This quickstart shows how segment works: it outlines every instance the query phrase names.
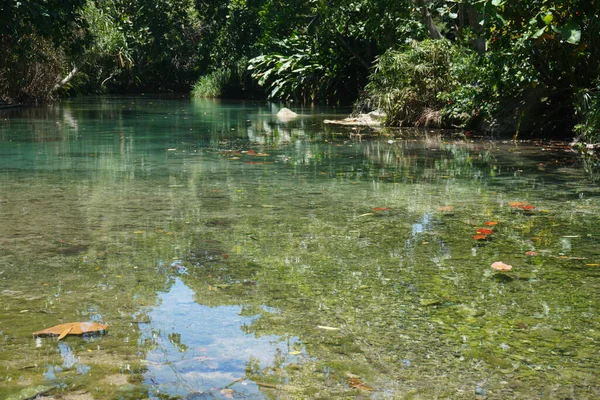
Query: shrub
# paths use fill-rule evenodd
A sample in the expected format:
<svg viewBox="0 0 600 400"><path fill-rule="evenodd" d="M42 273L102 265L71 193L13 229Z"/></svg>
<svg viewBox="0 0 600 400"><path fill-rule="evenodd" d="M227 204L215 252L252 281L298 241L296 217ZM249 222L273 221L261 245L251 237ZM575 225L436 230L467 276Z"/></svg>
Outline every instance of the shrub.
<svg viewBox="0 0 600 400"><path fill-rule="evenodd" d="M369 108L383 111L386 115L386 124L401 126L421 125L430 126L441 125L444 108L449 102L449 94L460 88L463 83L458 81L458 77L465 74L458 71L453 74L453 67L457 60L463 60L460 65L467 63L471 60L465 51L446 40L426 40L421 42L413 41L408 48L397 50L389 50L377 59L374 71L366 88L367 104ZM456 119L462 113L461 109L453 109L446 113ZM462 96L470 98L475 95L467 90Z"/></svg>
<svg viewBox="0 0 600 400"><path fill-rule="evenodd" d="M34 103L47 101L52 99L55 87L60 78L66 63L64 52L59 49L49 40L39 36L31 34L15 40L7 36L0 36L0 50L5 56L0 57L0 101L8 103Z"/></svg>
<svg viewBox="0 0 600 400"><path fill-rule="evenodd" d="M193 86L192 92L192 96L196 98L217 98L222 96L226 85L228 84L231 78L231 71L226 68L221 68L200 77Z"/></svg>

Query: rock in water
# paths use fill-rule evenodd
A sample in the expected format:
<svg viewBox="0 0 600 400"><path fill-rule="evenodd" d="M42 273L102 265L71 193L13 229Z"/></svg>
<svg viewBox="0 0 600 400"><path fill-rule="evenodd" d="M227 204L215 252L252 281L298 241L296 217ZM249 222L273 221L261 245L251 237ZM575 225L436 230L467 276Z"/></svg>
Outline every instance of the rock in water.
<svg viewBox="0 0 600 400"><path fill-rule="evenodd" d="M282 120L290 120L295 118L299 115L287 108L283 108L277 113L277 117Z"/></svg>

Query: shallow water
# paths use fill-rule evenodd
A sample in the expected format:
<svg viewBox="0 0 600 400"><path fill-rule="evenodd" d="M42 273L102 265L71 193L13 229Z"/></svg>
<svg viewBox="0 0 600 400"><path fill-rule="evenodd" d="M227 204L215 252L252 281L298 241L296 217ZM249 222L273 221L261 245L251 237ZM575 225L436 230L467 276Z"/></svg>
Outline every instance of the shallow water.
<svg viewBox="0 0 600 400"><path fill-rule="evenodd" d="M356 129L324 127L322 120L345 116L342 109L298 109L302 116L291 122L278 121L275 105L135 97L79 99L41 108L3 111L0 123L0 398L24 399L42 393L51 398L78 399L263 398L599 398L600 284L600 167L566 148L549 144L508 143L427 132L384 132L371 138L356 136ZM30 333L65 322L94 321L109 325L108 331L98 335L34 338ZM489 266L498 260L514 266L510 272L497 272ZM483 240L473 239L480 228L494 231Z"/></svg>

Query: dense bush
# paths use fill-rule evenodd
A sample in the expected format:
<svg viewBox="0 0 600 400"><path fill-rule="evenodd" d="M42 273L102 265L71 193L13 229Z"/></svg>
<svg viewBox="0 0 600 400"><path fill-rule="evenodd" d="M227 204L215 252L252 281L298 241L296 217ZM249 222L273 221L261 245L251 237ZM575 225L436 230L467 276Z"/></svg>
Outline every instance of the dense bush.
<svg viewBox="0 0 600 400"><path fill-rule="evenodd" d="M440 126L442 122L442 113L444 106L448 104L451 93L459 89L462 83L456 79L458 74L452 70L456 62L469 56L447 40L426 40L421 42L413 41L408 47L397 50L389 50L377 59L374 70L369 83L366 87L366 103L369 108L383 111L387 117L385 121L387 125L408 126L419 125L428 126ZM456 119L463 111L459 109L453 111L449 115Z"/></svg>
<svg viewBox="0 0 600 400"><path fill-rule="evenodd" d="M18 41L6 36L0 36L0 52L6 56L0 57L0 102L11 103L33 103L47 101L53 99L54 88L60 79L66 59L64 52L50 40L36 35L23 35Z"/></svg>

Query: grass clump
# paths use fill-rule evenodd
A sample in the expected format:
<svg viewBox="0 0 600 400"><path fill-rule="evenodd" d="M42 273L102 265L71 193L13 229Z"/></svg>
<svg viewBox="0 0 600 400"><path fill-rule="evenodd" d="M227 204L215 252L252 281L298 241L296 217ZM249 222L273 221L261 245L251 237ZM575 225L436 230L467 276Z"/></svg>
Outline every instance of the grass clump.
<svg viewBox="0 0 600 400"><path fill-rule="evenodd" d="M221 68L200 77L193 86L192 92L192 96L196 98L217 98L222 96L231 79L232 73L228 68Z"/></svg>

